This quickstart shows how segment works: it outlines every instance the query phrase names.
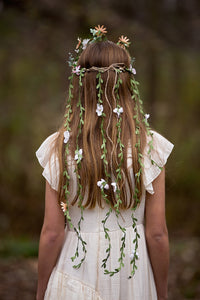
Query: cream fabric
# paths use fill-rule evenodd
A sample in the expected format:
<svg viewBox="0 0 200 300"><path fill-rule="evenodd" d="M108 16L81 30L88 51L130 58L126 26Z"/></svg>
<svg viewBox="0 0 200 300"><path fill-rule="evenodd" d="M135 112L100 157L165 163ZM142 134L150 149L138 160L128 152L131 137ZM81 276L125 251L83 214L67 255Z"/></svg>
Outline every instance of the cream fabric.
<svg viewBox="0 0 200 300"><path fill-rule="evenodd" d="M102 209L97 206L93 209L84 209L84 220L81 226L81 234L83 238L87 243L87 254L86 259L80 269L73 269L74 262L70 260L74 254L77 243L77 237L75 232L67 226L66 231L65 241L58 261L51 275L45 295L45 300L62 300L66 299L73 300L156 300L157 298L153 274L147 250L144 229L145 192L154 193L152 183L155 178L159 175L161 171L156 165L152 165L151 161L148 155L148 147L145 147L143 164L144 162L143 178L144 184L141 202L135 213L137 220L137 230L140 235L138 252L139 256L137 263L138 269L132 279L127 279L131 272L130 259L130 255L133 249L133 241L135 234L132 228L131 211L127 210L122 211L119 220L120 224L126 228L125 264L121 271L112 277L103 274L103 269L101 268L102 260L106 257L107 241L104 236L102 222L108 209L107 205ZM51 148L56 138L58 133L54 133L44 141L36 153L38 160L44 169L43 175L53 188L57 191L58 185L59 167L58 160L53 153L49 163L49 156L51 152ZM118 267L118 259L120 255L120 250L122 233L117 224L115 215L113 212L107 222L107 226L110 230L111 246L112 244L111 255L107 264L107 268L112 270ZM164 166L173 147L171 143L159 134L153 131L154 138L153 141L154 149L152 152L152 159L160 166ZM70 215L73 223L76 227L80 217L80 210L76 205L70 208ZM76 180L74 172L74 165L73 161L70 157L71 166L70 175L73 180L73 184L70 188L72 198L76 190ZM129 152L127 164L131 167L131 160ZM82 257L81 246L80 244L80 258ZM78 264L78 260L74 263Z"/></svg>

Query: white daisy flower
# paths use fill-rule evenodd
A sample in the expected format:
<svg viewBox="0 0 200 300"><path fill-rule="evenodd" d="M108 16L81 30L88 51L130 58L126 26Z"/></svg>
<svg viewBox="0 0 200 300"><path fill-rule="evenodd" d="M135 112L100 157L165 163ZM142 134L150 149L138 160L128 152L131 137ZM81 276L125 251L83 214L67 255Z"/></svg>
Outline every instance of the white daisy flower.
<svg viewBox="0 0 200 300"><path fill-rule="evenodd" d="M130 255L130 256L131 261L134 257L134 255L133 251Z"/></svg>
<svg viewBox="0 0 200 300"><path fill-rule="evenodd" d="M135 75L136 73L136 69L132 67L132 66L131 64L129 68L131 72Z"/></svg>
<svg viewBox="0 0 200 300"><path fill-rule="evenodd" d="M123 113L123 107L118 107L114 109L113 108L113 112L117 114L117 115L119 119L120 114Z"/></svg>
<svg viewBox="0 0 200 300"><path fill-rule="evenodd" d="M116 182L112 182L111 184L113 187L113 191L116 192L117 188L117 183Z"/></svg>
<svg viewBox="0 0 200 300"><path fill-rule="evenodd" d="M150 116L150 114L145 114L144 116L146 120L148 120Z"/></svg>
<svg viewBox="0 0 200 300"><path fill-rule="evenodd" d="M97 186L98 186L102 189L109 189L109 186L104 179L101 179L101 180L97 182Z"/></svg>
<svg viewBox="0 0 200 300"><path fill-rule="evenodd" d="M82 49L84 50L87 46L87 45L90 40L91 39L83 39L82 44Z"/></svg>
<svg viewBox="0 0 200 300"><path fill-rule="evenodd" d="M103 112L103 105L102 105L98 103L97 102L97 107L96 112L98 116L101 116Z"/></svg>
<svg viewBox="0 0 200 300"><path fill-rule="evenodd" d="M67 143L69 140L70 135L69 131L65 131L64 134L64 143Z"/></svg>
<svg viewBox="0 0 200 300"><path fill-rule="evenodd" d="M135 253L136 259L139 259L139 255L137 251Z"/></svg>
<svg viewBox="0 0 200 300"><path fill-rule="evenodd" d="M134 257L137 259L139 259L139 255L138 252L133 250L130 255L130 257L131 261Z"/></svg>
<svg viewBox="0 0 200 300"><path fill-rule="evenodd" d="M83 151L84 150L80 149L75 151L75 155L74 159L77 160L81 160L83 156L82 155Z"/></svg>
<svg viewBox="0 0 200 300"><path fill-rule="evenodd" d="M77 66L76 67L72 69L72 72L76 74L76 75L80 75L80 66L81 65Z"/></svg>

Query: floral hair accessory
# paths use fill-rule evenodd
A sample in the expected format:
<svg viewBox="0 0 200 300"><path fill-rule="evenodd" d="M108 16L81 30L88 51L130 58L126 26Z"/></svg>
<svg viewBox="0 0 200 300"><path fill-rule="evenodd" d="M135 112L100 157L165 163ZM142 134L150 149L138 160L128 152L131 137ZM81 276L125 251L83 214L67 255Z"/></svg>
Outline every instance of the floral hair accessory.
<svg viewBox="0 0 200 300"><path fill-rule="evenodd" d="M76 51L80 46L81 44L81 40L78 36L78 40L77 38L78 42L76 47Z"/></svg>
<svg viewBox="0 0 200 300"><path fill-rule="evenodd" d="M90 40L91 39L83 39L82 44L83 51L85 48L86 48Z"/></svg>
<svg viewBox="0 0 200 300"><path fill-rule="evenodd" d="M106 27L105 29L104 25L99 26L101 25L99 25L95 27L97 37L98 36L102 36L106 34L107 32Z"/></svg>
<svg viewBox="0 0 200 300"><path fill-rule="evenodd" d="M70 134L68 130L67 129L64 133L64 143L67 143L69 140Z"/></svg>
<svg viewBox="0 0 200 300"><path fill-rule="evenodd" d="M131 66L133 65L130 65L129 69L131 73L134 73L132 74L136 75L136 69Z"/></svg>
<svg viewBox="0 0 200 300"><path fill-rule="evenodd" d="M111 184L113 187L113 191L116 192L117 188L117 183L116 182L112 182Z"/></svg>
<svg viewBox="0 0 200 300"><path fill-rule="evenodd" d="M143 166L143 156L141 146L140 134L142 121L146 129L147 135L152 137L148 143L149 147L148 154L153 165L155 163L151 157L151 152L153 148L153 135L150 130L148 122L149 114L144 114L142 106L142 102L138 88L139 82L135 80L136 69L133 66L135 59L131 57L131 63L129 67L125 66L124 63L114 63L106 67L91 66L89 69L81 67L78 63L81 53L92 43L106 40L106 35L107 31L104 25L99 25L94 28L89 29L91 34L89 38L85 39L78 38L78 42L75 49L75 55L69 53L69 65L72 69L69 86L69 95L66 108L65 121L64 143L65 155L64 182L63 186L66 203L61 202L61 207L66 217L69 226L74 229L77 235L77 246L72 261L79 258L80 262L73 266L75 269L80 268L85 259L87 251L85 242L81 233L81 224L84 219L83 214L84 210L83 201L83 191L84 191L79 173L82 164L83 150L80 146L80 139L84 122L84 116L85 108L82 103L81 99L81 95L83 87L83 78L89 72L96 72L96 111L94 110L98 117L99 127L102 143L100 146L101 156L103 163L103 172L105 177L97 181L97 185L100 189L102 199L109 207L105 217L102 221L105 238L108 242L108 246L106 250L106 256L102 261L102 266L104 270L104 274L111 276L119 272L124 265L126 232L126 229L120 225L118 218L120 214L120 208L122 203L120 187L123 180L123 172L122 168L124 159L124 151L125 145L123 145L121 136L122 126L122 121L124 117L122 103L120 96L119 89L123 83L121 73L125 72L129 72L130 88L130 100L134 102L133 118L135 125L135 131L136 141L135 145L137 156L138 168L134 177L135 184L135 188L133 196L134 200L134 205L132 208L132 226L134 234L133 243L134 250L130 253L131 275L127 278L132 278L137 268L136 264L139 257L138 252L138 242L140 237L137 227L137 220L134 215L135 210L140 202L140 196L138 187L141 181ZM69 155L69 139L71 128L71 122L73 94L73 84L75 75L79 90L78 89L77 109L79 110L78 131L76 138L76 147L74 159L75 161L75 171L77 178L77 193L78 205L80 209L80 219L76 228L72 223L69 211L69 190L70 176L68 170L68 162L66 157ZM122 234L120 250L119 265L113 270L108 270L106 265L111 254L111 239L107 225L107 221L113 211L116 215L117 223ZM109 135L108 129L113 113L117 115L115 119L116 125L116 140L115 144L118 151L115 171L113 169L111 158L110 169L108 169L107 146L108 140L113 146L114 144L112 139ZM106 88L108 84L110 70L114 73L113 93L113 97L115 105L112 107L106 93ZM129 48L130 42L127 37L122 35L116 44L125 49ZM109 187L109 183L112 187L116 202L112 207L109 198L110 192ZM104 108L104 102L105 100L110 108L110 114L106 115ZM83 256L80 258L79 250L81 244ZM114 182L110 181L114 173ZM103 73L107 73L107 76L102 76ZM109 125L105 129L105 124Z"/></svg>
<svg viewBox="0 0 200 300"><path fill-rule="evenodd" d="M102 189L109 189L109 186L104 179L101 179L101 180L97 182L97 186L98 186Z"/></svg>
<svg viewBox="0 0 200 300"><path fill-rule="evenodd" d="M138 252L133 250L130 255L130 259L133 260L134 258L139 259L139 255Z"/></svg>
<svg viewBox="0 0 200 300"><path fill-rule="evenodd" d="M125 49L129 47L130 43L128 38L127 37L122 35L119 39L117 43L119 45L123 48Z"/></svg>
<svg viewBox="0 0 200 300"><path fill-rule="evenodd" d="M63 202L61 202L61 208L64 213L67 211L67 204Z"/></svg>
<svg viewBox="0 0 200 300"><path fill-rule="evenodd" d="M96 112L98 116L101 116L103 112L103 105L102 105L98 103L97 102L97 107Z"/></svg>
<svg viewBox="0 0 200 300"><path fill-rule="evenodd" d="M77 161L80 161L81 160L83 156L82 155L83 151L84 150L80 149L75 151L75 155L74 159Z"/></svg>
<svg viewBox="0 0 200 300"><path fill-rule="evenodd" d="M123 113L123 107L118 106L117 108L113 109L113 112L117 114L117 115L119 119L120 114Z"/></svg>
<svg viewBox="0 0 200 300"><path fill-rule="evenodd" d="M72 70L73 73L77 75L80 75L80 64L79 66L75 66Z"/></svg>

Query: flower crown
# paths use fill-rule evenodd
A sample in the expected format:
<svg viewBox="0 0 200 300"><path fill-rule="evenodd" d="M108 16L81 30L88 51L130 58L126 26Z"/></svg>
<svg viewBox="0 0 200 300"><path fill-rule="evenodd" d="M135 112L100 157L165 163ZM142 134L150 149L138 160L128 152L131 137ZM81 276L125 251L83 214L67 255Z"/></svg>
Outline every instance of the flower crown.
<svg viewBox="0 0 200 300"><path fill-rule="evenodd" d="M83 50L90 44L96 42L105 40L107 31L105 27L98 25L94 29L90 29L91 37L87 39L78 38L78 42L75 49L76 58L70 52L68 64L72 68L72 72L69 78L70 82L69 87L69 94L66 108L65 121L65 128L63 140L65 149L65 163L63 175L66 182L63 187L65 196L65 202L61 202L61 207L66 217L69 226L74 229L77 235L77 245L74 256L71 258L74 262L79 256L79 244L81 243L83 252L83 256L78 264L72 266L79 269L85 259L87 252L86 243L83 239L81 233L81 223L84 219L83 214L84 208L82 203L83 199L82 192L83 188L80 182L80 176L78 171L81 167L81 162L84 156L83 149L79 149L78 140L81 133L84 122L84 114L85 108L82 106L80 92L77 106L80 112L79 117L79 129L77 138L76 149L74 155L74 159L76 162L76 167L75 171L77 176L78 186L78 196L79 200L78 205L81 211L81 216L77 228L72 223L69 211L69 203L68 199L69 193L69 185L70 177L67 166L67 155L69 154L70 124L70 117L72 113L72 109L71 102L73 97L72 93L73 87L73 80L74 76L79 76L79 90L82 86L82 80L86 72L96 71L96 75L97 83L96 87L97 91L97 101L96 114L101 120L100 128L102 137L102 143L101 147L102 153L101 158L103 162L106 178L100 178L96 184L100 189L103 200L109 205L109 209L104 220L102 222L106 240L108 241L108 246L106 250L106 257L102 260L102 265L105 274L112 276L120 271L124 265L125 249L126 229L121 226L117 221L119 228L122 232L119 262L119 267L114 270L108 270L106 267L111 251L111 241L108 229L106 223L113 210L115 212L117 220L120 213L121 198L120 193L119 182L122 178L122 172L121 168L123 161L123 150L124 146L121 140L121 125L123 113L123 108L119 104L119 96L118 92L122 81L119 75L123 72L130 72L131 97L135 104L135 111L133 117L135 121L135 133L137 137L137 142L135 145L138 155L139 170L135 176L135 187L134 196L135 204L132 210L132 225L135 235L133 242L134 249L130 254L130 263L133 267L129 279L134 275L137 268L136 262L139 258L137 251L138 247L138 241L140 237L138 233L136 224L137 220L134 216L134 212L140 202L137 184L139 184L142 173L143 164L142 161L143 156L141 152L140 143L140 128L139 113L143 116L142 121L146 127L147 135L150 135L152 138L149 143L149 149L148 153L151 157L151 151L153 148L153 135L150 129L148 121L149 115L143 112L142 103L138 88L138 83L133 76L136 72L132 65L134 59L131 60L131 64L128 69L124 64L116 63L109 66L99 68L93 65L90 69L82 68L77 63L79 58ZM102 97L103 92L102 87L103 82L102 73L107 72L112 69L116 73L114 85L116 107L112 110L117 117L117 142L119 149L119 163L116 171L117 175L110 188L107 180L112 177L107 168L108 162L106 158L107 150L107 141L106 137L112 142L103 126L105 116ZM110 204L108 197L105 190L112 188L116 198L116 203L113 208ZM116 44L125 49L130 45L129 39L122 35ZM151 159L152 164L156 163Z"/></svg>
<svg viewBox="0 0 200 300"><path fill-rule="evenodd" d="M76 74L76 75L80 75L81 71L84 72L89 70L85 68L81 68L77 63L81 54L83 50L85 50L88 45L92 43L100 41L107 40L107 39L106 35L107 31L103 24L102 26L98 25L94 29L90 28L91 37L86 39L82 39L78 37L78 42L75 49L76 57L74 57L70 52L69 54L69 58L68 63L71 68L72 66L72 72ZM117 45L118 45L124 49L128 48L130 44L129 39L125 36L122 35L118 40ZM130 64L130 68L126 68L126 70L131 72L136 75L136 70ZM131 58L131 63L133 63L135 59L136 58ZM100 69L103 71L103 68L97 68ZM106 69L105 67L105 71L107 71Z"/></svg>

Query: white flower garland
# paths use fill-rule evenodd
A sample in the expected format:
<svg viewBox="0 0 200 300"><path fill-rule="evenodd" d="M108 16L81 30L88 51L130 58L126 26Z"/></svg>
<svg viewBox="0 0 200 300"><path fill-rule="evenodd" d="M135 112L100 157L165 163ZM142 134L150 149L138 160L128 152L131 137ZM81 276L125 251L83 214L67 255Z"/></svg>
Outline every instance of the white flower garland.
<svg viewBox="0 0 200 300"><path fill-rule="evenodd" d="M102 220L105 236L108 241L108 247L106 250L106 256L101 263L105 274L112 276L120 271L124 265L126 230L119 224L118 217L120 212L119 208L121 204L121 192L118 184L122 178L121 168L123 160L123 150L124 146L121 141L121 126L123 111L123 107L119 105L119 96L118 91L122 81L119 76L121 72L130 72L130 81L132 93L132 98L135 103L135 115L133 116L136 126L135 132L137 139L135 146L138 153L139 170L135 175L135 183L136 183L134 196L135 204L133 208L132 219L132 225L135 235L133 242L134 248L130 255L130 263L132 267L131 275L127 278L132 278L137 268L136 262L139 258L138 250L138 240L140 237L137 231L137 220L134 216L134 212L139 202L137 185L140 181L143 166L142 159L143 158L140 147L140 123L138 117L139 112L143 115L143 121L147 130L147 135L150 135L152 138L149 143L149 149L148 153L150 157L153 146L153 136L150 130L148 121L150 114L144 114L142 107L142 101L139 96L138 83L132 76L137 73L131 62L129 69L122 64L114 64L106 68L98 68L94 66L90 68L97 72L96 78L97 82L96 88L98 92L97 95L98 99L97 103L96 112L97 116L102 118L100 128L102 136L102 143L101 147L102 151L101 159L103 160L104 170L106 178L102 178L96 182L101 191L102 199L110 206L104 220ZM79 137L82 131L82 126L84 125L83 116L85 110L81 103L80 93L82 85L82 79L87 71L91 71L81 67L77 62L81 53L90 43L103 40L104 36L107 32L105 27L99 25L93 29L89 29L92 35L91 39L82 39L78 38L78 43L75 50L77 56L75 59L70 52L69 64L72 69L72 75L68 78L70 79L69 92L69 96L66 107L67 111L65 115L66 119L65 125L65 129L63 136L63 142L65 145L65 168L63 174L65 181L63 188L65 193L66 203L61 201L61 208L64 213L71 228L74 228L78 238L76 250L74 255L71 259L73 261L79 257L79 240L82 244L83 256L78 264L72 267L79 269L86 257L86 242L82 239L81 230L81 222L84 220L83 213L84 208L82 204L83 199L82 188L80 181L79 169L81 168L81 162L83 158L83 149L79 149ZM101 87L103 83L102 74L110 69L114 70L116 74L116 80L114 88L114 93L116 97L116 106L113 110L117 117L117 144L119 148L119 158L118 167L116 171L117 177L111 184L117 202L112 209L107 195L105 191L110 188L108 182L112 176L108 172L108 168L106 140L106 133L104 129L104 120L105 116L102 98L103 91ZM73 88L73 75L79 76L79 100L77 106L80 110L80 117L79 128L76 140L76 148L74 156L77 167L75 171L77 176L78 188L79 205L81 213L77 228L72 224L69 209L68 197L69 193L69 182L70 178L67 167L67 155L69 155L70 123L70 116L72 112L71 103L73 96L72 92ZM114 209L118 225L122 233L119 262L119 267L112 271L105 268L110 255L111 247L111 240L109 234L109 230L106 226L106 222ZM130 43L127 37L121 36L117 44L124 48L128 47ZM152 164L156 163L151 159Z"/></svg>

